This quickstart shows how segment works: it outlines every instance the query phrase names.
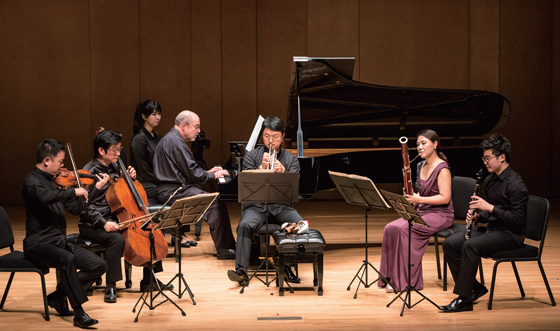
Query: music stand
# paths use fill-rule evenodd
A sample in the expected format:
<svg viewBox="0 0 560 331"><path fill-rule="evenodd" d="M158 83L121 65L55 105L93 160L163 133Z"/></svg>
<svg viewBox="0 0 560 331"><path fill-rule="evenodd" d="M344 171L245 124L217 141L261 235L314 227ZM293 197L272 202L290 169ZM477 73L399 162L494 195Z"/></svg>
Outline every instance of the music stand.
<svg viewBox="0 0 560 331"><path fill-rule="evenodd" d="M176 200L173 204L167 211L165 215L156 228L163 229L175 229L175 238L180 238L181 236L180 229L185 225L195 224L199 222L205 213L218 196L220 193L207 193ZM172 283L175 279L179 279L178 294L173 291L170 291L180 299L186 290L188 292L194 305L196 305L193 294L184 277L182 270L181 249L177 249L178 260L179 264L178 268L178 272L168 283L168 284ZM186 286L182 291L181 287L182 285ZM176 245L180 243L176 240Z"/></svg>
<svg viewBox="0 0 560 331"><path fill-rule="evenodd" d="M209 193L185 198L175 201L171 207L167 210L153 218L159 219L159 222L154 229L175 229L177 238L180 237L180 230L181 226L198 222L219 194L217 193ZM150 276L151 280L150 284L139 299L133 309L134 313L139 302L143 301L134 322L137 322L143 306L147 305L151 311L167 301L169 301L180 310L183 316L186 316L185 312L163 292L163 288L170 284L177 278L179 279L178 293L170 291L181 299L184 292L188 291L194 305L196 305L193 294L188 285L181 271L181 249L176 250L179 257L179 263L178 272L171 281L161 288L159 285L154 284L154 278L151 260L150 261ZM166 299L154 306L152 302L161 294ZM150 237L153 247L153 232L150 232ZM157 290L157 293L154 297L152 291ZM147 303L148 296L150 296L150 303ZM186 288L181 290L182 283Z"/></svg>
<svg viewBox="0 0 560 331"><path fill-rule="evenodd" d="M386 209L392 208L387 203L373 182L369 178L356 175L350 175L337 172L329 171L330 176L339 191L347 203L366 207L365 212L365 259L354 277L346 289L349 291L353 282L358 278L359 282L353 297L355 300L361 283L367 288L382 278L387 283L392 286L388 279L383 276L368 260L368 212L371 208ZM371 267L378 275L377 279L369 283L368 280L368 267Z"/></svg>
<svg viewBox="0 0 560 331"><path fill-rule="evenodd" d="M276 173L269 170L247 170L238 174L238 202L242 203L263 203L266 210L269 203L291 203L299 201L299 173ZM268 215L265 219L266 231L266 245L265 258L251 276L248 280L247 284L242 287L240 293L244 293L244 288L249 285L251 279L256 278L268 287L277 277L277 275L269 281L268 271L269 255ZM266 281L262 280L256 273L265 265ZM273 268L277 271L277 267L273 262Z"/></svg>
<svg viewBox="0 0 560 331"><path fill-rule="evenodd" d="M389 307L398 297L403 301L403 306L400 315L402 318L405 306L410 309L425 299L437 307L439 306L412 286L410 282L411 272L411 245L412 223L416 223L423 226L430 227L420 216L412 205L401 195L381 190L381 192L385 198L391 205L396 212L405 220L409 222L408 231L408 283L405 289L404 289L386 306ZM413 291L420 295L422 298L412 306L411 301L411 292ZM406 292L405 298L400 297Z"/></svg>

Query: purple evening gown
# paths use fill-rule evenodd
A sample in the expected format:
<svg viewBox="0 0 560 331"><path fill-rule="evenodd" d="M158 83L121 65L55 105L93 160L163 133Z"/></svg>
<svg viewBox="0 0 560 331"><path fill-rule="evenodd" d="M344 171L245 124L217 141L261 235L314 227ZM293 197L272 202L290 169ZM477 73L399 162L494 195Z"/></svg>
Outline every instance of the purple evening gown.
<svg viewBox="0 0 560 331"><path fill-rule="evenodd" d="M413 223L411 234L411 264L412 262L410 285L419 290L423 289L422 258L431 236L437 232L448 228L452 225L454 217L452 200L446 205L419 204L417 210L421 217L430 227L423 226ZM380 266L380 273L389 278L397 291L402 291L408 285L408 222L401 218L386 225L383 233L382 250ZM418 165L417 178L417 183L420 187L419 195L424 196L431 196L439 194L437 179L441 170L450 166L445 162L438 164L427 180L422 180L419 174L423 162ZM387 285L379 279L379 286Z"/></svg>

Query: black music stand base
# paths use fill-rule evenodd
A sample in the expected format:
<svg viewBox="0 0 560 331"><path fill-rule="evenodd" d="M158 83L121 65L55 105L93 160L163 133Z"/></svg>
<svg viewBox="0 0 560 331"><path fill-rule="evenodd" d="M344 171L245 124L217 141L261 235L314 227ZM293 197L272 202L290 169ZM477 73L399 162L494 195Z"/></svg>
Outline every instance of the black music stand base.
<svg viewBox="0 0 560 331"><path fill-rule="evenodd" d="M368 260L368 211L372 210L368 207L365 211L365 259L354 277L348 286L346 291L350 291L352 283L357 279L359 279L358 285L355 293L353 297L355 300L357 297L357 293L361 284L363 284L365 288L368 288L375 283L381 279L383 279L386 283L390 285L394 288L390 283L388 279L383 276ZM378 274L378 278L370 283L368 283L368 267L370 267ZM365 274L365 280L363 279ZM396 293L396 290L393 291Z"/></svg>
<svg viewBox="0 0 560 331"><path fill-rule="evenodd" d="M424 300L428 301L436 307L439 306L436 304L414 287L410 285L411 279L410 281L411 273L411 246L412 220L408 220L409 225L408 230L409 234L408 239L408 284L405 289L400 292L387 306L388 307L395 301L400 298L403 302L403 304L400 315L402 318L404 311L405 306L410 309L417 305L419 303ZM411 302L411 295L413 291L422 297L419 301L412 305ZM406 293L404 298L401 297L403 293Z"/></svg>
<svg viewBox="0 0 560 331"><path fill-rule="evenodd" d="M163 288L156 284L153 269L153 264L152 262L155 250L154 239L153 231L150 230L150 234L149 235L151 248L150 249L150 260L149 264L150 274L150 283L136 303L132 311L134 314L139 303L142 303L134 320L136 323L144 305L148 306L149 310L153 310L162 304L168 301L172 303L179 310L184 317L187 314L173 301L163 292ZM166 299L155 305L154 304L154 300L161 294ZM153 292L157 290L157 294L154 297Z"/></svg>
<svg viewBox="0 0 560 331"><path fill-rule="evenodd" d="M174 294L179 298L182 298L183 295L187 290L194 306L196 302L194 299L194 295L186 281L182 272L182 262L181 255L182 257L182 252L180 244L181 244L181 240L176 238L181 238L181 233L180 229L181 224L179 222L175 230L175 246L176 244L175 251L177 252L176 257L176 262L178 262L178 272L167 284L172 284L175 279L178 279L178 291L177 293L172 290L170 291ZM182 284L185 287L182 290Z"/></svg>

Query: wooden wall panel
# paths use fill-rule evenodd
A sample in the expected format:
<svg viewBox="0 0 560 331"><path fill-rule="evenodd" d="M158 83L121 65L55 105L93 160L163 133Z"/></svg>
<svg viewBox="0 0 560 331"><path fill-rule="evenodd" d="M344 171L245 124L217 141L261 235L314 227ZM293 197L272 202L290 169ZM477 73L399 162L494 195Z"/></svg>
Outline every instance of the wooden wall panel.
<svg viewBox="0 0 560 331"><path fill-rule="evenodd" d="M1 149L4 161L0 162L1 172L6 175L0 191L0 203L5 204L21 204L21 184L25 174L32 170L36 162L36 148L44 138L55 138L65 142L71 142L78 151L86 145L82 143L82 132L89 130L89 50L88 11L87 2L67 1L0 1L0 73L0 101L3 118L0 131ZM68 156L65 164L70 163Z"/></svg>
<svg viewBox="0 0 560 331"><path fill-rule="evenodd" d="M257 75L256 0L233 0L222 2L222 34L223 42L222 61L223 69L222 74L223 96L223 142L238 140L248 140L258 116L257 109ZM222 155L225 162L229 157L229 149L224 146Z"/></svg>
<svg viewBox="0 0 560 331"><path fill-rule="evenodd" d="M468 88L468 0L435 0L423 1L405 0L401 1L385 0L361 0L360 5L360 72L361 81L385 85L442 88Z"/></svg>
<svg viewBox="0 0 560 331"><path fill-rule="evenodd" d="M551 181L551 194L556 196L560 195L558 188L560 187L560 171L557 170L560 165L560 135L557 134L557 130L560 126L560 0L555 0L552 2L553 10L552 12L553 16L552 29L553 33L552 50L552 93L551 126L554 131L551 137L551 171L550 175Z"/></svg>
<svg viewBox="0 0 560 331"><path fill-rule="evenodd" d="M512 166L523 178L532 194L547 196L550 192L551 108L551 88L552 80L551 55L552 27L551 23L552 13L551 2L546 0L534 1L513 0L500 2L500 93L510 100L512 108L512 115L503 133L512 142Z"/></svg>
<svg viewBox="0 0 560 331"><path fill-rule="evenodd" d="M138 102L150 98L162 103L164 115L158 131L165 135L179 110L189 108L199 113L203 127L213 146L204 155L209 166L224 162L228 158L227 140L247 140L257 115L286 117L290 67L293 56L358 56L356 80L372 83L401 86L481 89L495 91L508 98L512 106L511 119L503 132L513 143L513 166L524 178L533 194L555 195L560 178L552 166L559 162L560 139L551 132L560 122L560 55L560 0L429 0L425 1L401 0L306 0L273 1L269 0L172 0L160 2L146 0L94 1L55 0L49 1L22 1L0 0L0 73L0 101L8 120L3 122L0 137L3 142L2 153L18 161L0 163L1 171L10 174L0 193L0 204L21 203L20 187L24 174L33 168L36 145L47 136L72 142L79 167L92 157L93 130L100 125L122 132L127 149L132 133L133 110Z"/></svg>
<svg viewBox="0 0 560 331"><path fill-rule="evenodd" d="M140 5L139 27L140 43L140 97L139 102L149 99L159 102L162 107L162 119L157 129L160 134L165 135L174 124L174 119L180 111L191 108L191 73L190 50L190 1L179 0L167 1L163 7L160 2L141 0ZM132 122L132 112L134 108L130 107L131 114L130 118Z"/></svg>
<svg viewBox="0 0 560 331"><path fill-rule="evenodd" d="M336 0L308 0L307 31L307 54L302 54L311 57L355 57L356 59L354 70L354 79L359 81L360 41L360 23L359 0L349 0L344 2Z"/></svg>
<svg viewBox="0 0 560 331"><path fill-rule="evenodd" d="M139 99L139 11L137 0L116 1L108 0L90 1L91 69L91 126L88 135L93 138L95 129L101 125L106 129L111 129L123 134L123 145L127 154L132 132L132 122L134 111ZM82 166L90 160L93 155L92 147L90 142L88 158L77 163Z"/></svg>
<svg viewBox="0 0 560 331"><path fill-rule="evenodd" d="M468 62L469 78L468 87L469 89L499 92L499 39L499 21L500 15L499 6L500 0L471 0L469 3L469 55Z"/></svg>
<svg viewBox="0 0 560 331"><path fill-rule="evenodd" d="M205 133L206 138L211 140L212 147L204 152L204 157L210 168L214 165L221 164L223 139L222 128L222 71L221 60L222 54L221 37L221 0L191 0L191 109L199 115L202 129Z"/></svg>
<svg viewBox="0 0 560 331"><path fill-rule="evenodd" d="M257 2L257 41L258 95L258 111L263 117L276 116L285 121L287 112L289 92L291 65L293 56L301 56L307 54L306 33L307 28L306 19L307 15L306 2L295 0L277 1L268 0Z"/></svg>

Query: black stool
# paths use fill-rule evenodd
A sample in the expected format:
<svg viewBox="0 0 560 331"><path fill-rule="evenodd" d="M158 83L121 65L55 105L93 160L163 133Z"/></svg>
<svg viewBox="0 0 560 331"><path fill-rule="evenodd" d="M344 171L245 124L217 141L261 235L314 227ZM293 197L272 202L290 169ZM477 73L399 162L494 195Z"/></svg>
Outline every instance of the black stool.
<svg viewBox="0 0 560 331"><path fill-rule="evenodd" d="M284 296L285 267L285 263L290 263L294 264L301 263L313 263L314 276L313 285L318 287L318 295L323 296L323 250L326 244L324 238L318 230L311 229L308 234L303 234L299 235L291 234L287 235L279 231L272 234L276 245L278 255L279 283L279 295ZM293 288L289 291L293 294Z"/></svg>

